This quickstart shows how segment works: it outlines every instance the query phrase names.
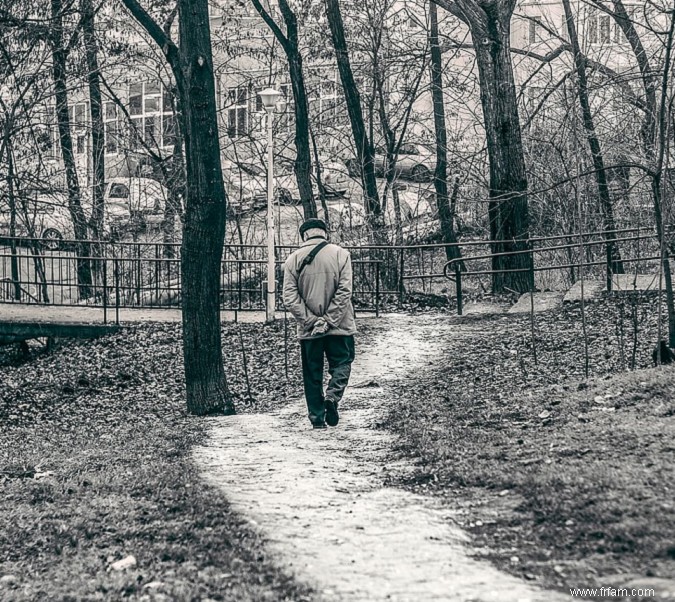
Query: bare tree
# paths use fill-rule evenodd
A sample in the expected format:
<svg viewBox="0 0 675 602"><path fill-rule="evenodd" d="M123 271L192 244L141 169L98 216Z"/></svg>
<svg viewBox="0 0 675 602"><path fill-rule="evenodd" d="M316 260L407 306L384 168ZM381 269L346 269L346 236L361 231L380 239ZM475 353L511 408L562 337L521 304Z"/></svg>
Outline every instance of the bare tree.
<svg viewBox="0 0 675 602"><path fill-rule="evenodd" d="M102 234L104 215L105 174L104 131L103 110L97 40L95 28L95 11L91 0L80 0L80 10L82 18L82 36L84 44L90 105L93 177L93 198L92 211L89 222L95 239L100 239Z"/></svg>
<svg viewBox="0 0 675 602"><path fill-rule="evenodd" d="M492 286L494 293L509 290L521 292L530 290L532 283L529 271L532 259L528 252L529 222L526 172L510 48L510 23L517 0L432 0L461 20L469 27L478 68L483 118L487 139L487 147L490 166L490 192L489 215L493 257L492 264L493 271Z"/></svg>
<svg viewBox="0 0 675 602"><path fill-rule="evenodd" d="M297 16L286 0L278 0L279 6L286 28L285 34L259 0L251 0L255 8L268 26L282 47L287 57L294 102L295 124L295 137L296 157L294 167L305 219L318 216L312 189L311 176L310 129L309 110L303 68L303 61L300 47Z"/></svg>
<svg viewBox="0 0 675 602"><path fill-rule="evenodd" d="M605 163L600 142L597 135L590 103L588 89L588 80L586 71L585 60L581 52L574 19L569 0L562 0L565 13L566 26L573 50L574 60L577 77L576 83L583 124L592 157L601 211L603 216L609 271L607 275L608 281L608 289L611 289L611 273L623 273L623 268L618 247L616 242L615 225L612 203L605 168Z"/></svg>
<svg viewBox="0 0 675 602"><path fill-rule="evenodd" d="M344 23L338 0L326 0L326 13L341 81L345 96L349 118L356 148L356 152L365 194L365 207L368 218L376 238L381 237L383 228L383 215L376 182L374 164L374 151L371 137L366 130L361 104L361 97L354 78L346 39Z"/></svg>
<svg viewBox="0 0 675 602"><path fill-rule="evenodd" d="M50 37L52 56L52 69L57 120L61 152L64 164L68 194L68 204L73 223L74 233L78 245L77 273L80 298L85 299L91 295L92 276L90 259L90 250L87 219L82 206L82 195L74 157L69 110L67 79L67 57L76 39L76 32L70 40L65 40L64 29L64 8L62 0L51 0L51 18Z"/></svg>
<svg viewBox="0 0 675 602"><path fill-rule="evenodd" d="M429 9L429 39L431 59L431 87L434 116L434 127L436 143L436 164L434 176L434 184L437 207L443 241L450 244L445 247L447 260L461 258L461 253L457 244L457 237L454 226L454 211L448 195L447 129L445 115L445 101L443 89L443 78L442 59L439 38L437 6L434 2L430 2ZM456 179L452 195L456 200L459 183Z"/></svg>
<svg viewBox="0 0 675 602"><path fill-rule="evenodd" d="M229 390L223 365L220 319L220 280L227 202L221 169L212 51L207 0L178 0L179 40L178 46L136 0L121 0L129 11L161 49L175 77L182 116L181 120L186 149L186 209L181 257L183 332L183 345L188 411L196 415L234 413L234 404Z"/></svg>

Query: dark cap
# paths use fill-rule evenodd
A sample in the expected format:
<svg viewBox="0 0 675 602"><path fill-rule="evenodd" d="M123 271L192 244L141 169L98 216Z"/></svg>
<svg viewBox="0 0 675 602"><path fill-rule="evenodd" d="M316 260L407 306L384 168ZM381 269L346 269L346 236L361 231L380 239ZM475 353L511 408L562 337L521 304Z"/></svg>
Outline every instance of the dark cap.
<svg viewBox="0 0 675 602"><path fill-rule="evenodd" d="M320 228L327 232L327 227L324 221L318 218L311 218L307 220L300 226L299 231L300 235L303 236L305 232L311 229Z"/></svg>

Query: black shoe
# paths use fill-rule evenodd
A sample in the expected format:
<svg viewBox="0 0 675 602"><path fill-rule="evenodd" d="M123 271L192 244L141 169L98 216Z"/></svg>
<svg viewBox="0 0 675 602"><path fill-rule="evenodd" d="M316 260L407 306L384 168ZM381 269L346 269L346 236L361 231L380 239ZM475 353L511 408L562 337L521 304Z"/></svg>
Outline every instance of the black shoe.
<svg viewBox="0 0 675 602"><path fill-rule="evenodd" d="M326 417L326 423L332 427L337 426L339 419L338 407L338 403L329 399L325 399Z"/></svg>
<svg viewBox="0 0 675 602"><path fill-rule="evenodd" d="M312 423L313 430L314 429L326 429L327 427L326 423Z"/></svg>

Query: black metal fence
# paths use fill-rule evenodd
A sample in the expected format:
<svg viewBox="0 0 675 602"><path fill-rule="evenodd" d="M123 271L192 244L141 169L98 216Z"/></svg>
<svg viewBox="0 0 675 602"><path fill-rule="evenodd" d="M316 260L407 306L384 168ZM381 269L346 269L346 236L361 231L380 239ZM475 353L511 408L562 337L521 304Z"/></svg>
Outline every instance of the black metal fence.
<svg viewBox="0 0 675 602"><path fill-rule="evenodd" d="M0 243L0 303L21 303L69 306L82 305L109 308L168 308L181 306L180 244L175 243L121 242L92 242L60 241L58 249L49 249L42 240L22 238L1 238ZM412 293L456 295L456 283L447 278L447 244L428 244L408 246L363 246L347 247L352 255L354 278L354 305L357 310L378 312L383 304L403 304ZM586 276L602 276L606 268L603 232L530 238L528 252L532 253L535 283L538 288L565 289L577 279L579 266L583 264ZM222 309L244 311L265 309L267 247L260 245L226 245L223 250L220 288ZM658 243L652 230L644 228L616 230L615 235L624 260L633 269L648 273L658 267ZM467 271L463 273L463 290L490 291L491 245L490 241L469 239L458 242ZM277 282L283 283L283 263L296 246L276 246ZM91 285L83 286L82 270L91 272Z"/></svg>
<svg viewBox="0 0 675 602"><path fill-rule="evenodd" d="M0 242L0 303L14 303L68 306L87 306L109 308L175 308L181 305L180 244L130 243L60 241L59 249L49 249L42 240L22 238L2 238ZM221 263L220 297L222 310L264 310L267 273L267 248L259 245L238 245L224 247ZM354 290L353 299L356 310L378 312L385 295L382 265L388 258L388 251L374 248L358 248L353 255ZM276 247L277 282L283 285L283 263L295 247ZM398 295L398 284L394 283L388 295ZM279 294L276 302L282 307ZM83 272L90 275L83 279Z"/></svg>
<svg viewBox="0 0 675 602"><path fill-rule="evenodd" d="M607 290L612 291L617 266L620 265L622 274L644 275L657 274L660 268L663 251L653 228L631 228L601 232L582 233L544 238L533 238L526 241L526 249L518 251L467 255L459 259L453 259L446 262L443 269L444 275L454 283L458 314L462 314L464 293L468 282L484 279L491 279L494 275L509 272L529 273L530 289L545 288L556 290L565 289L582 278L604 282ZM516 255L529 255L528 267L513 269L492 270L492 260L497 256L510 257ZM617 257L611 252L613 246L619 252Z"/></svg>

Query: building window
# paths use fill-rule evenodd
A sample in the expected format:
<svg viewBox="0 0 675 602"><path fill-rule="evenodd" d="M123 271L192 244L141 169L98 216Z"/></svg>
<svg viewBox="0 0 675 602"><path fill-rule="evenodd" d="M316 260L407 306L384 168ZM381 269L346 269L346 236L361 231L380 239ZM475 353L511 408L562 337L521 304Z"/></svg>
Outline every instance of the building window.
<svg viewBox="0 0 675 602"><path fill-rule="evenodd" d="M176 137L174 108L172 98L171 91L158 80L131 84L129 91L129 113L131 117L129 146L131 150L136 150L146 145L153 148L173 147Z"/></svg>
<svg viewBox="0 0 675 602"><path fill-rule="evenodd" d="M119 137L118 114L118 110L117 105L113 102L105 102L104 107L104 127L105 149L105 153L111 155L117 154L119 147Z"/></svg>
<svg viewBox="0 0 675 602"><path fill-rule="evenodd" d="M87 103L75 103L69 107L69 119L72 130L76 132L80 132L86 129L87 125Z"/></svg>
<svg viewBox="0 0 675 602"><path fill-rule="evenodd" d="M541 16L528 17L528 40L529 44L535 44L543 41L549 39L549 32L543 25L543 20Z"/></svg>
<svg viewBox="0 0 675 602"><path fill-rule="evenodd" d="M249 117L249 94L248 87L240 87L228 90L227 101L227 134L231 139L248 135Z"/></svg>
<svg viewBox="0 0 675 602"><path fill-rule="evenodd" d="M333 78L321 82L320 91L320 122L322 123L331 124L335 122L337 99L337 87L335 79Z"/></svg>
<svg viewBox="0 0 675 602"><path fill-rule="evenodd" d="M319 127L332 126L336 124L336 118L338 110L337 80L336 82L337 73L333 71L328 72L320 71L314 74L316 78L312 87L315 91L309 99L310 112L314 118L318 120Z"/></svg>
<svg viewBox="0 0 675 602"><path fill-rule="evenodd" d="M603 12L598 9L589 9L586 25L588 43L596 45L611 44L623 44L627 42L621 28L612 16ZM625 7L628 14L629 19L634 20L636 9L636 5L629 5Z"/></svg>
<svg viewBox="0 0 675 602"><path fill-rule="evenodd" d="M41 151L51 158L57 156L59 143L58 130L56 123L54 107L49 107L46 112L45 119L44 129L39 132L38 137L38 144Z"/></svg>
<svg viewBox="0 0 675 602"><path fill-rule="evenodd" d="M142 114L143 110L143 83L137 83L135 84L131 84L130 88L129 97L129 113L132 115L138 115Z"/></svg>

